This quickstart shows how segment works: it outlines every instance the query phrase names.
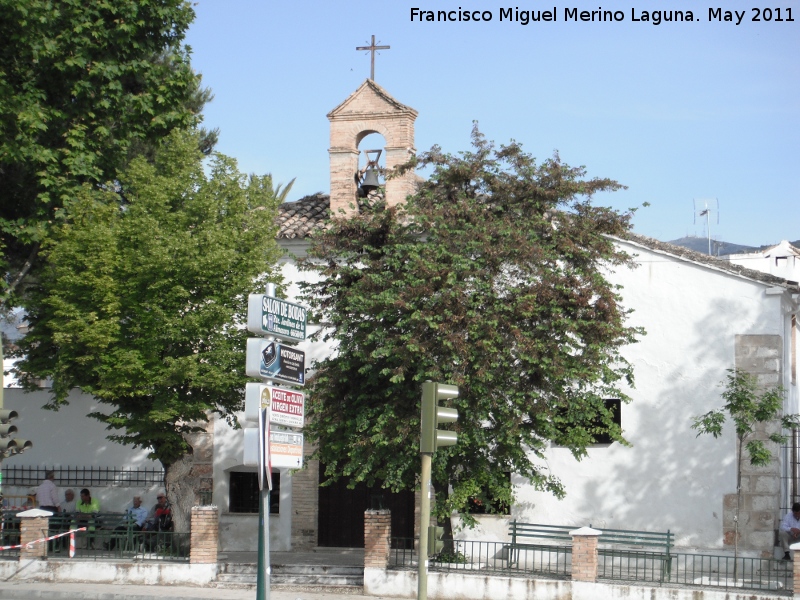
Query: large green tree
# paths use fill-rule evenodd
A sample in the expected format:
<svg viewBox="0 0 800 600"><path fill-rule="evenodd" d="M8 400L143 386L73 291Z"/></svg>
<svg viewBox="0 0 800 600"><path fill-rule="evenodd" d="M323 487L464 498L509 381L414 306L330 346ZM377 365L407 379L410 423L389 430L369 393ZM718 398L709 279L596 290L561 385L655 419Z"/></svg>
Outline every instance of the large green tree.
<svg viewBox="0 0 800 600"><path fill-rule="evenodd" d="M333 219L331 228L316 236L304 268L321 275L319 282L306 285L306 300L321 321L330 325L325 334L337 347L336 353L318 363L316 375L309 381L310 413L306 428L329 481L343 476L396 490L413 488L418 481L421 383L426 379L458 385L458 444L435 452L432 475L438 493L435 510L441 519L455 510L465 512L472 497L491 507L514 501L508 471L526 478L538 488L564 494L556 474L547 471L543 452L551 442L565 446L580 458L599 433L624 441L604 399L625 397L620 383L632 380L632 369L619 353L622 347L634 341L639 331L626 325L618 288L607 280L608 271L631 266L631 260L612 240L630 230L630 215L592 204L592 195L622 187L610 179L585 179L585 170L564 165L557 155L538 164L515 143L497 148L474 129L473 150L453 157L435 147L415 160L415 166L432 168L432 174L404 206L364 205L356 216Z"/></svg>
<svg viewBox="0 0 800 600"><path fill-rule="evenodd" d="M52 408L67 402L70 391L76 388L95 397L109 409L92 415L109 426L111 440L146 449L164 465L168 493L176 508L176 526L188 531L184 518L194 498L187 479L193 449L188 434L202 430L211 411L230 417L243 405L246 295L262 287L267 279L275 280L274 262L280 254L275 241L277 200L270 177L242 176L232 159L215 154L206 175L196 136L176 130L160 144L151 160L137 157L119 177L126 196L121 198L118 191L85 185L72 203L69 218L55 225L42 248L44 264L30 293L28 315L29 331L20 344L17 374L25 386L36 388L38 379L52 379Z"/></svg>
<svg viewBox="0 0 800 600"><path fill-rule="evenodd" d="M200 88L200 78L192 71L183 37L195 14L187 0L0 0L0 193L0 309L16 305L19 300L11 297L36 263L37 252L51 226L67 218L71 204L82 184L103 184L117 179L118 173L134 155L151 152L155 142L175 128L190 128L197 125L203 104L210 98L209 92ZM213 143L213 133L204 144Z"/></svg>

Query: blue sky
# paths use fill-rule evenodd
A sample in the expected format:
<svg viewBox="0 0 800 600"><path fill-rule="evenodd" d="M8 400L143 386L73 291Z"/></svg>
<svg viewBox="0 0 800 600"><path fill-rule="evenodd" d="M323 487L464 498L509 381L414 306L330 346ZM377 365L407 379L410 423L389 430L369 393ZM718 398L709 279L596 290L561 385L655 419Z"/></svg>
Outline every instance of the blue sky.
<svg viewBox="0 0 800 600"><path fill-rule="evenodd" d="M392 48L377 54L375 80L399 101L420 111L415 125L418 152L436 144L453 153L469 148L469 135L474 119L488 139L501 143L514 139L536 158L548 158L557 149L565 163L586 166L589 176L613 177L629 189L596 198L597 203L623 209L648 203L633 219L636 232L667 241L689 234L706 236L705 220L695 216L692 200L719 202L719 225L713 213L711 232L715 239L754 245L800 239L800 0L771 0L772 20L756 22L751 4L661 0L599 1L578 0L525 2L410 0L337 1L197 0L197 17L187 36L194 66L216 97L205 109L205 125L222 130L218 150L237 159L243 172L272 173L278 183L297 178L290 200L329 189L328 166L329 129L326 114L349 96L369 76L370 56L354 49L368 44L371 37ZM412 22L413 7L423 10L479 10L492 17L491 22ZM522 23L500 19L500 9L555 10L557 21ZM623 21L564 21L565 9L598 10L621 11ZM633 21L654 10L692 11L694 22ZM709 9L744 11L741 23L709 20Z"/></svg>

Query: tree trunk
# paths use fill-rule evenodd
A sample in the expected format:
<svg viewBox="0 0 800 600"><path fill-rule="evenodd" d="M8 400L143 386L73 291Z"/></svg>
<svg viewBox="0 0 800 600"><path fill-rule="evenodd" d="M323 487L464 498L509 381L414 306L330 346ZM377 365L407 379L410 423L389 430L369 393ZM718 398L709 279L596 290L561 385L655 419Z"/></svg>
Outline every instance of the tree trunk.
<svg viewBox="0 0 800 600"><path fill-rule="evenodd" d="M174 527L176 532L190 532L190 526L191 508L203 502L203 494L210 494L213 489L213 419L205 423L194 423L206 430L186 435L185 439L189 446L189 451L179 459L169 465L165 465L165 484L168 498L172 506Z"/></svg>
<svg viewBox="0 0 800 600"><path fill-rule="evenodd" d="M444 545L441 553L452 557L455 553L455 549L452 522L452 520L449 516L444 519L437 518L437 526L442 527L444 531L443 534L443 538ZM449 482L445 481L446 482L437 482L434 489L435 491L440 490L438 493L442 494L442 495L446 504L449 497ZM436 494L434 494L434 501L436 497Z"/></svg>
<svg viewBox="0 0 800 600"><path fill-rule="evenodd" d="M189 532L191 509L195 502L194 480L190 475L194 463L193 455L190 453L185 455L179 460L169 465L165 465L165 484L167 496L172 508L174 528L175 532Z"/></svg>

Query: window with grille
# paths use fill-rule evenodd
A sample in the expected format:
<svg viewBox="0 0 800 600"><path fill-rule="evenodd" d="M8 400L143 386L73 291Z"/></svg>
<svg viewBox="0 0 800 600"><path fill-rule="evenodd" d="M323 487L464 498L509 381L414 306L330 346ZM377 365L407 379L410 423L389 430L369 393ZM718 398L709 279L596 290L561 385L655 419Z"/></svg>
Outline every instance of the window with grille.
<svg viewBox="0 0 800 600"><path fill-rule="evenodd" d="M260 493L257 473L247 472L229 472L229 513L259 513L259 497ZM279 514L280 482L280 475L277 471L272 476L272 489L270 495L270 514Z"/></svg>

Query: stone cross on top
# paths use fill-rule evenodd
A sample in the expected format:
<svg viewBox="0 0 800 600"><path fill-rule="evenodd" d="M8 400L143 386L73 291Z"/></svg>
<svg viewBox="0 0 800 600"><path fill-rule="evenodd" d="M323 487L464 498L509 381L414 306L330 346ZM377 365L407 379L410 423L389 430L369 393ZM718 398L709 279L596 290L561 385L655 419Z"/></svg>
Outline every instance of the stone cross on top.
<svg viewBox="0 0 800 600"><path fill-rule="evenodd" d="M374 74L375 54L377 50L386 49L390 49L390 46L377 46L376 44L375 35L371 35L371 44L368 46L357 47L356 50L360 51L362 50L371 52L371 72L370 79L374 81Z"/></svg>

